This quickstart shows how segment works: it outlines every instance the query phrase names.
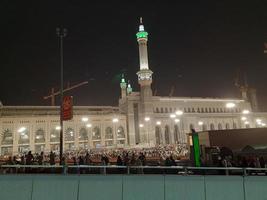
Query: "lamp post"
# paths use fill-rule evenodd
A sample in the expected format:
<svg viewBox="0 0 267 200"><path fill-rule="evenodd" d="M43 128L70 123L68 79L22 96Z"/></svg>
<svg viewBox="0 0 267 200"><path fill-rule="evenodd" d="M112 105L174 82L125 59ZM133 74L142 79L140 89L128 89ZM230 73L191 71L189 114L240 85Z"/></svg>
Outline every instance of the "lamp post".
<svg viewBox="0 0 267 200"><path fill-rule="evenodd" d="M63 101L63 63L64 59L63 58L63 39L66 35L67 33L67 29L63 28L57 28L56 31L58 38L59 36L60 42L60 78L61 76L60 81L60 128L61 126L60 133L60 164L62 165L63 147L63 105L62 107Z"/></svg>

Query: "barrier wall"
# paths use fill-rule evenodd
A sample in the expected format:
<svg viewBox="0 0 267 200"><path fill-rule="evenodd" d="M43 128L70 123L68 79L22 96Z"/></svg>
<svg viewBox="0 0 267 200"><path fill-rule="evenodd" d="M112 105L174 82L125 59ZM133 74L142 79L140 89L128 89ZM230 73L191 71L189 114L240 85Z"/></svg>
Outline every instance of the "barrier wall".
<svg viewBox="0 0 267 200"><path fill-rule="evenodd" d="M238 176L201 176L151 175L82 175L80 176L74 175L0 175L0 200L91 200L155 200L244 200L267 200L267 177L253 176L244 177Z"/></svg>

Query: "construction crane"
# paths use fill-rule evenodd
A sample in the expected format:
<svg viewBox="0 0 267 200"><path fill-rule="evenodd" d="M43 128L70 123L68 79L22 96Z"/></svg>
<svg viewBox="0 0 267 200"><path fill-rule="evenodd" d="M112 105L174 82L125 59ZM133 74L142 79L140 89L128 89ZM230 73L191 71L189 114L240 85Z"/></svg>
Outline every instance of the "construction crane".
<svg viewBox="0 0 267 200"><path fill-rule="evenodd" d="M50 95L46 96L43 97L44 100L46 100L50 98L51 98L51 106L55 106L55 97L60 94L60 91L55 92L55 90L52 86ZM84 82L79 83L71 86L69 83L66 89L63 89L63 92L69 91L71 90L87 84L88 84L88 81L84 81Z"/></svg>

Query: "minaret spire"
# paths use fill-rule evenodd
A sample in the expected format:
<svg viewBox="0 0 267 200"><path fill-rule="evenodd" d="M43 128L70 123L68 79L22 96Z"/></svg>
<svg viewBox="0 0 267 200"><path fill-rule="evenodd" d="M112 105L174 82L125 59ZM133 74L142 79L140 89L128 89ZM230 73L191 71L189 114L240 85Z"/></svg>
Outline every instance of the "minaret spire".
<svg viewBox="0 0 267 200"><path fill-rule="evenodd" d="M136 34L138 44L139 48L139 58L140 62L139 71L137 72L138 78L138 82L140 86L140 119L144 120L145 118L149 118L151 122L152 121L154 120L152 118L153 114L152 93L151 87L152 81L152 76L153 72L149 69L148 56L147 46L148 38L148 32L146 32L144 27L142 18L140 18L139 30ZM147 129L147 132L144 132L144 130L140 130L141 141L139 142L143 143L147 143L148 146L151 142L153 142L148 135L153 134L153 129L151 125L151 123Z"/></svg>

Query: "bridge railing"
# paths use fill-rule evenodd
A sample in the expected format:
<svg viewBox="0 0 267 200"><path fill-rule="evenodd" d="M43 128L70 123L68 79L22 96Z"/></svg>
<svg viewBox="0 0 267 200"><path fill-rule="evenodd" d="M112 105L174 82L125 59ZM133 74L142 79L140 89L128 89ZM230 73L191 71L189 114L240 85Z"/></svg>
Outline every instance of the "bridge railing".
<svg viewBox="0 0 267 200"><path fill-rule="evenodd" d="M189 175L233 175L248 176L253 175L263 176L267 175L267 168L250 168L228 167L200 167L178 166L127 166L107 165L103 166L97 165L0 165L0 174L22 174L26 173L35 174L77 174L166 174Z"/></svg>

